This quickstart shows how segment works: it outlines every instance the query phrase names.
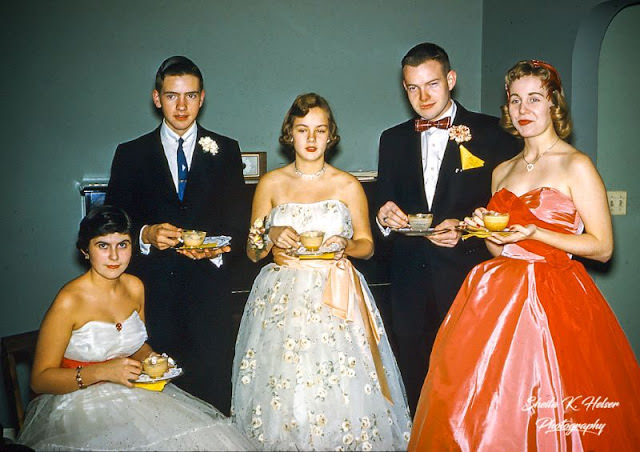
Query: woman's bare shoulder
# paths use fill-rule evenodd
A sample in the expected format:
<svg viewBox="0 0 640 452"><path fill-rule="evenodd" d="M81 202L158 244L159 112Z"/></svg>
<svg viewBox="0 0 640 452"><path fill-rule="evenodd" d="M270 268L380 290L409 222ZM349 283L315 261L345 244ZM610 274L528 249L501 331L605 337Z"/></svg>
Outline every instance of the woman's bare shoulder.
<svg viewBox="0 0 640 452"><path fill-rule="evenodd" d="M493 173L495 175L504 175L510 171L518 161L523 157L519 154L509 159L504 161L499 164L494 168Z"/></svg>
<svg viewBox="0 0 640 452"><path fill-rule="evenodd" d="M268 172L260 178L256 188L256 192L267 193L275 193L290 182L291 177L286 170L286 167L281 167Z"/></svg>
<svg viewBox="0 0 640 452"><path fill-rule="evenodd" d="M341 189L346 188L352 188L356 189L361 188L361 183L355 176L348 172L334 167L329 167L327 172L332 184L333 183L337 184L337 188Z"/></svg>
<svg viewBox="0 0 640 452"><path fill-rule="evenodd" d="M142 281L136 276L127 273L123 273L120 277L120 279L128 291L133 292L137 294L144 292L144 285Z"/></svg>
<svg viewBox="0 0 640 452"><path fill-rule="evenodd" d="M58 292L49 308L49 312L56 313L62 315L73 315L82 309L86 299L87 283L85 275L79 277L66 283Z"/></svg>
<svg viewBox="0 0 640 452"><path fill-rule="evenodd" d="M351 208L359 204L366 203L366 196L361 182L353 175L343 170L335 169L335 173L329 174L330 177L329 182L334 188L334 193L333 198L342 200L345 204Z"/></svg>
<svg viewBox="0 0 640 452"><path fill-rule="evenodd" d="M282 193L287 191L291 184L291 178L285 169L287 167L283 167L271 171L262 176L258 183L254 194L253 205L253 209L255 209L257 205L261 206L260 210L264 210L264 212L259 214L259 216L266 214L277 201L282 198Z"/></svg>
<svg viewBox="0 0 640 452"><path fill-rule="evenodd" d="M288 173L288 165L286 166L274 169L266 173L261 177L259 181L259 185L272 184L277 184L285 178L291 177Z"/></svg>
<svg viewBox="0 0 640 452"><path fill-rule="evenodd" d="M569 147L563 159L565 164L565 170L568 174L570 180L580 185L585 183L590 184L595 180L602 180L593 162L589 156L571 146L567 146Z"/></svg>
<svg viewBox="0 0 640 452"><path fill-rule="evenodd" d="M501 163L495 167L492 173L492 187L493 191L497 191L497 187L501 187L503 182L512 171L517 161L520 157L518 156L511 159L505 161Z"/></svg>
<svg viewBox="0 0 640 452"><path fill-rule="evenodd" d="M564 157L568 164L572 166L576 166L578 170L582 168L582 169L594 167L593 161L591 159L588 155L570 145L567 145Z"/></svg>
<svg viewBox="0 0 640 452"><path fill-rule="evenodd" d="M140 312L144 309L144 304L145 300L144 295L144 284L139 278L130 274L124 273L119 277L124 289L122 296L124 302L130 302L134 305L136 310Z"/></svg>

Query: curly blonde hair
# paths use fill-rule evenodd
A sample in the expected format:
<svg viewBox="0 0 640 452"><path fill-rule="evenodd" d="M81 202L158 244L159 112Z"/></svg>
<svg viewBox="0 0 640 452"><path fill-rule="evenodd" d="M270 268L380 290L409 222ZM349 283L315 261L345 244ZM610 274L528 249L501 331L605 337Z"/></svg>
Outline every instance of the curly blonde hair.
<svg viewBox="0 0 640 452"><path fill-rule="evenodd" d="M531 76L538 77L541 81L543 86L547 91L547 97L553 104L550 110L553 125L558 136L563 139L569 136L572 130L572 124L568 105L565 98L560 78L556 69L551 65L545 62L537 60L523 60L515 64L505 75L505 88L507 95L507 104L501 106L502 116L499 124L509 133L520 138L520 136L512 122L508 109L509 88L514 81L526 76Z"/></svg>

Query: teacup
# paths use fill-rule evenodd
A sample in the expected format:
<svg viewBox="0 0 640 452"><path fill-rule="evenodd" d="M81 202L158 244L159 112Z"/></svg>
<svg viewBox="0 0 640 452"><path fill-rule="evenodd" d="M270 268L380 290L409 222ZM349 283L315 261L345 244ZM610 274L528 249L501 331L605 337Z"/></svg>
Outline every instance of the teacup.
<svg viewBox="0 0 640 452"><path fill-rule="evenodd" d="M300 234L300 242L306 249L311 251L315 251L319 249L323 242L324 236L324 232L320 231L307 231Z"/></svg>
<svg viewBox="0 0 640 452"><path fill-rule="evenodd" d="M426 231L432 225L433 215L429 213L417 213L415 214L408 214L410 228L417 231Z"/></svg>
<svg viewBox="0 0 640 452"><path fill-rule="evenodd" d="M183 242L186 247L198 247L203 243L206 236L206 231L192 230L182 230L182 238Z"/></svg>
<svg viewBox="0 0 640 452"><path fill-rule="evenodd" d="M169 368L169 364L168 357L164 356L154 356L146 358L143 362L143 370L145 374L152 378L158 378L163 376L167 372Z"/></svg>
<svg viewBox="0 0 640 452"><path fill-rule="evenodd" d="M490 231L494 232L503 230L507 227L510 217L509 213L490 212L486 212L483 216L483 221L486 228Z"/></svg>

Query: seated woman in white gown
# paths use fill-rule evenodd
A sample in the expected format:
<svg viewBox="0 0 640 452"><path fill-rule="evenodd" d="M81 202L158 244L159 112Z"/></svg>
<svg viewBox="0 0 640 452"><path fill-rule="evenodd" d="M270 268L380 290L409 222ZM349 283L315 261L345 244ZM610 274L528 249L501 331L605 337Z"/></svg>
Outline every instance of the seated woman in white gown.
<svg viewBox="0 0 640 452"><path fill-rule="evenodd" d="M89 271L66 284L57 295L42 322L32 371L31 384L34 391L41 394L28 405L24 427L17 441L38 450L238 450L251 448L250 442L217 409L170 384L161 391L142 389L133 383L141 375L141 360L155 354L146 342L147 336L144 320L144 289L140 279L124 273L131 257L132 247L129 218L123 210L104 205L91 211L81 222L77 246L91 265Z"/></svg>
<svg viewBox="0 0 640 452"><path fill-rule="evenodd" d="M298 96L285 118L280 141L295 151L295 162L265 174L256 188L247 253L255 262L273 252L274 262L265 266L256 279L245 308L236 344L233 372L232 415L238 426L264 450L404 450L407 446L411 423L402 381L377 308L363 277L346 257L369 258L374 251L365 193L356 178L325 163L325 150L338 142L337 127L328 104L322 97L312 93ZM301 234L311 230L324 232L324 242L319 251L330 250L328 254L299 256Z"/></svg>

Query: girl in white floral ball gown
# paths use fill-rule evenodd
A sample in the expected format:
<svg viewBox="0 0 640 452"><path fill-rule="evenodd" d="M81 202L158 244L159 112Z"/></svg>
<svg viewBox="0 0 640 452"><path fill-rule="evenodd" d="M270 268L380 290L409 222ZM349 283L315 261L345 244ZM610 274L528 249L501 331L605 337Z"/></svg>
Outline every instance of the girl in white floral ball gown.
<svg viewBox="0 0 640 452"><path fill-rule="evenodd" d="M295 162L266 174L258 184L253 202L252 217L253 224L247 248L249 257L256 262L273 252L274 263L265 266L256 279L245 308L236 345L233 372L232 413L237 424L262 450L406 450L411 424L403 384L377 308L363 277L352 265L346 256L368 259L374 251L365 193L356 178L327 164L324 152L338 142L337 127L328 103L321 96L311 93L297 97L285 118L280 141L295 151ZM318 256L325 259L299 259L300 234L312 230L325 232L321 250L333 250L333 254ZM260 226L264 217L267 232Z"/></svg>

